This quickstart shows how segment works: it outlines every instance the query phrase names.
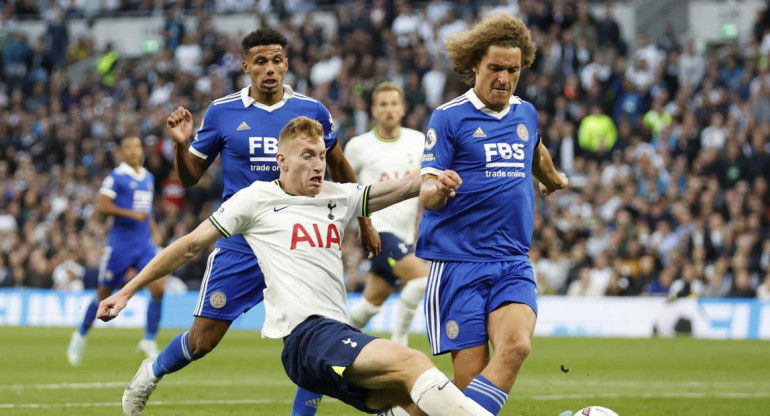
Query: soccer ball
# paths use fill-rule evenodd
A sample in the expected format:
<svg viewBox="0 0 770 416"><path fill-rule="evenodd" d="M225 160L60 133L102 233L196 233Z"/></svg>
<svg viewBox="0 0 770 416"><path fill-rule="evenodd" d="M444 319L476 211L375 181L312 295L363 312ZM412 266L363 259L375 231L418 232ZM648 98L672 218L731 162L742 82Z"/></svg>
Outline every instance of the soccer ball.
<svg viewBox="0 0 770 416"><path fill-rule="evenodd" d="M612 410L605 407L597 406L591 406L578 410L573 416L620 416L616 412Z"/></svg>

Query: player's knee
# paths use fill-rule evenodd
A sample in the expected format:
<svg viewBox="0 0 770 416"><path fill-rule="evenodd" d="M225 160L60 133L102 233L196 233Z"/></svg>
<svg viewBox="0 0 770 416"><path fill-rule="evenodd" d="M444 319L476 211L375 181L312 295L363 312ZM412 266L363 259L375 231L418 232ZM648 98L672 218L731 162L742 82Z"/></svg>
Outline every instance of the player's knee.
<svg viewBox="0 0 770 416"><path fill-rule="evenodd" d="M434 366L430 359L423 353L419 351L407 348L404 348L405 351L400 358L400 366L404 375L403 380L405 382L413 381L415 379L421 374Z"/></svg>
<svg viewBox="0 0 770 416"><path fill-rule="evenodd" d="M496 353L501 355L504 360L509 363L518 366L527 358L531 351L531 343L529 339L523 338L517 338L515 339L511 339L499 348Z"/></svg>

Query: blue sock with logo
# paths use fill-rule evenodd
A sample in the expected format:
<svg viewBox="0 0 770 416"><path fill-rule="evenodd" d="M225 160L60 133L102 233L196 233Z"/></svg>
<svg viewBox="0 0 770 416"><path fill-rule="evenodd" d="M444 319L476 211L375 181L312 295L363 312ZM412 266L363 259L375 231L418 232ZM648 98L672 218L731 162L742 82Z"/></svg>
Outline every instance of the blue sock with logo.
<svg viewBox="0 0 770 416"><path fill-rule="evenodd" d="M162 297L157 299L152 296L148 305L147 314L146 328L145 339L150 340L155 340L157 333L159 329L159 325L161 317L162 305Z"/></svg>
<svg viewBox="0 0 770 416"><path fill-rule="evenodd" d="M155 377L160 378L166 374L175 372L186 366L194 360L188 340L189 336L189 330L174 337L158 356L152 366Z"/></svg>
<svg viewBox="0 0 770 416"><path fill-rule="evenodd" d="M79 328L79 332L81 336L86 336L94 321L97 313L99 301L97 298L94 298L88 306L84 317Z"/></svg>
<svg viewBox="0 0 770 416"><path fill-rule="evenodd" d="M464 394L476 402L494 415L498 415L508 397L507 393L479 374L471 382L465 390Z"/></svg>
<svg viewBox="0 0 770 416"><path fill-rule="evenodd" d="M320 404L323 395L311 392L300 387L298 387L296 392L293 406L291 416L314 416L316 413Z"/></svg>

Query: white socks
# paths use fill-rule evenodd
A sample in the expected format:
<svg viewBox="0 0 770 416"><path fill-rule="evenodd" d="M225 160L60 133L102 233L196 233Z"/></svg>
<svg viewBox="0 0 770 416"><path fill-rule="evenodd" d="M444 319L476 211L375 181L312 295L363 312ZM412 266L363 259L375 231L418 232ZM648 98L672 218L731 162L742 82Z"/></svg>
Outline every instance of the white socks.
<svg viewBox="0 0 770 416"><path fill-rule="evenodd" d="M423 277L409 281L402 289L396 312L396 317L393 329L391 340L405 346L407 345L409 329L416 312L416 309L426 290L428 278Z"/></svg>
<svg viewBox="0 0 770 416"><path fill-rule="evenodd" d="M412 399L418 406L422 410L430 416L494 416L476 402L466 396L440 371L434 367L421 374L416 380L410 393Z"/></svg>
<svg viewBox="0 0 770 416"><path fill-rule="evenodd" d="M373 316L380 312L381 307L373 304L362 296L361 301L350 312L349 318L351 325L357 328L363 328Z"/></svg>

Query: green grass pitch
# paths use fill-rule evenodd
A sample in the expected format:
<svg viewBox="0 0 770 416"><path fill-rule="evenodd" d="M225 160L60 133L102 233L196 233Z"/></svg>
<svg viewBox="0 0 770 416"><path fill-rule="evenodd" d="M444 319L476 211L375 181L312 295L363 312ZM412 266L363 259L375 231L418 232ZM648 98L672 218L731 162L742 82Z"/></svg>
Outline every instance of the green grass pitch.
<svg viewBox="0 0 770 416"><path fill-rule="evenodd" d="M566 409L573 410L589 405L602 405L616 410L621 416L678 415L716 416L733 415L764 415L770 407L770 344L766 341L720 341L684 339L614 339L534 338L533 350L502 413L509 416L554 416ZM133 375L141 359L134 351L141 334L140 330L96 329L90 334L82 365L78 368L70 368L64 355L72 329L0 327L0 415L120 415L120 399L123 388ZM166 376L153 395L144 414L149 416L288 415L295 388L284 374L280 361L281 342L261 340L258 332L232 331L211 355L179 372ZM336 400L325 398L318 415L347 416L361 414ZM423 335L411 335L412 345L427 353L427 341ZM449 357L443 356L433 359L441 369L450 374ZM165 330L159 335L159 344L164 346L177 331Z"/></svg>

